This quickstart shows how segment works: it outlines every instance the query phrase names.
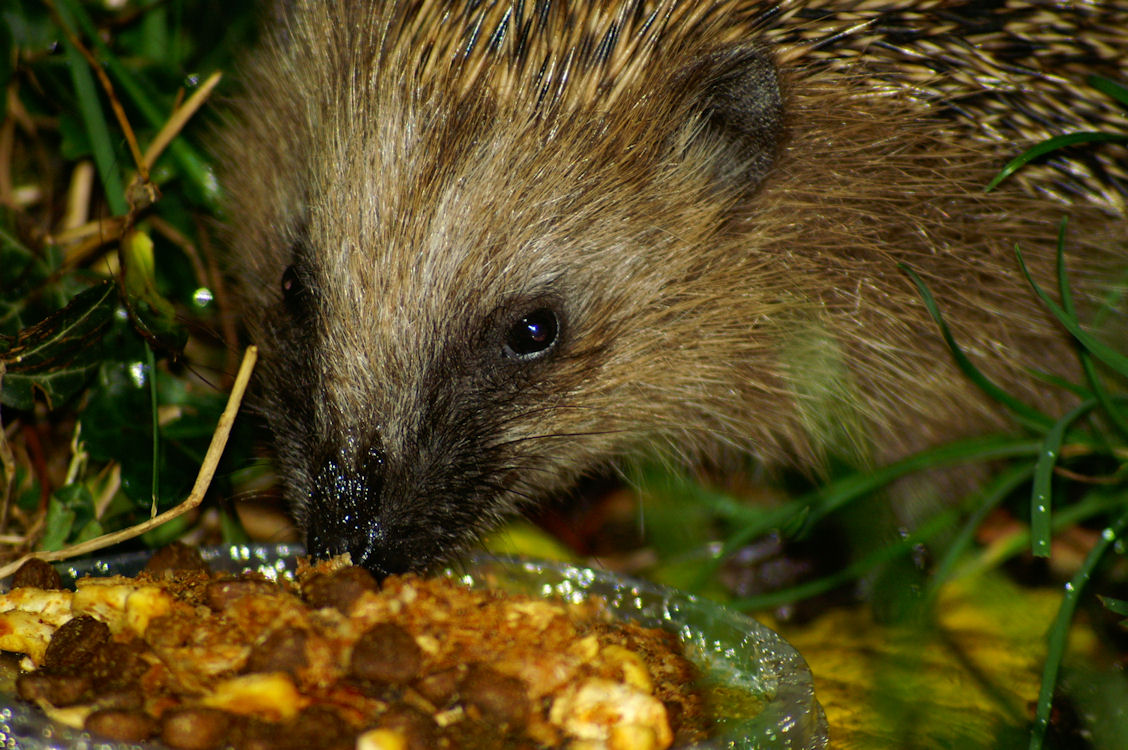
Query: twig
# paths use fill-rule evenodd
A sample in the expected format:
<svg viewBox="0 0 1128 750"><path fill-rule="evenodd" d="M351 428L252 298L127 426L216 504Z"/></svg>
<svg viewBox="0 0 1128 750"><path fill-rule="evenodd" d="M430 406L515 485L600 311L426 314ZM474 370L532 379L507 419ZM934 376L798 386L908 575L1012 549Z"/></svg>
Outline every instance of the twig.
<svg viewBox="0 0 1128 750"><path fill-rule="evenodd" d="M209 77L186 102L175 110L145 151L144 155L137 157L145 175L163 152L179 133L190 118L203 104L222 77L218 72ZM63 230L47 236L48 241L60 244L66 244L93 236L98 238L91 246L67 255L67 266L78 265L89 252L122 236L127 223L123 217L112 217L78 225L64 224Z"/></svg>
<svg viewBox="0 0 1128 750"><path fill-rule="evenodd" d="M0 205L12 207L16 205L13 195L13 188L12 175L15 131L16 125L14 118L9 117L0 123ZM14 83L6 90L0 90L0 96L14 98L15 85Z"/></svg>
<svg viewBox="0 0 1128 750"><path fill-rule="evenodd" d="M91 197L96 177L96 170L92 161L84 160L75 165L67 192L65 213L59 225L63 231L77 229L87 222L90 211Z"/></svg>
<svg viewBox="0 0 1128 750"><path fill-rule="evenodd" d="M222 74L217 71L208 77L182 105L176 108L149 145L142 158L144 180L147 181L147 174L161 154L180 132L188 121L205 102L222 78Z"/></svg>
<svg viewBox="0 0 1128 750"><path fill-rule="evenodd" d="M4 481L2 493L0 500L0 531L3 531L7 524L12 487L14 482L16 466L15 458L8 443L2 419L0 419L0 463L3 467L4 473ZM5 362L0 358L0 384L1 386L6 370Z"/></svg>
<svg viewBox="0 0 1128 750"><path fill-rule="evenodd" d="M49 561L63 560L92 552L135 537L193 510L201 504L222 455L257 357L257 348L251 345L246 351L226 406L221 415L194 485L188 497L179 505L144 522L123 530L107 534L62 550L30 553L15 561L0 568L0 579L11 575L26 561L33 558Z"/></svg>
<svg viewBox="0 0 1128 750"><path fill-rule="evenodd" d="M181 250L192 265L194 274L200 286L209 286L209 279L199 253L193 241L169 222L156 215L147 217L147 223L152 227L153 231L162 236Z"/></svg>
<svg viewBox="0 0 1128 750"><path fill-rule="evenodd" d="M94 72L102 86L121 129L143 182L149 183L149 174L132 128L110 80L104 69L97 59L82 42L56 7L52 0L47 0L47 4L55 16L57 25L67 37L69 42L78 50Z"/></svg>
<svg viewBox="0 0 1128 750"><path fill-rule="evenodd" d="M93 239L100 245L111 243L122 236L125 224L124 217L108 217L90 221L82 225L52 233L46 234L44 238L46 244L58 244L63 245ZM68 255L66 262L73 266L79 263Z"/></svg>

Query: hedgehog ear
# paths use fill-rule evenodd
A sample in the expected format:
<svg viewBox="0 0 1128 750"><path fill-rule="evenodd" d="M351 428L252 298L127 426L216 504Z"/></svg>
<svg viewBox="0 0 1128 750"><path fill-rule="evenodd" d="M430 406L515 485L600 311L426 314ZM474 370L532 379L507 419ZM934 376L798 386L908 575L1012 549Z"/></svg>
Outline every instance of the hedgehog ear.
<svg viewBox="0 0 1128 750"><path fill-rule="evenodd" d="M684 90L697 91L690 106L696 109L687 139L683 140L686 157L701 155L712 161L713 176L719 183L751 193L766 176L774 162L782 127L782 98L775 65L761 47L750 45L735 45L714 51L691 64L680 80Z"/></svg>

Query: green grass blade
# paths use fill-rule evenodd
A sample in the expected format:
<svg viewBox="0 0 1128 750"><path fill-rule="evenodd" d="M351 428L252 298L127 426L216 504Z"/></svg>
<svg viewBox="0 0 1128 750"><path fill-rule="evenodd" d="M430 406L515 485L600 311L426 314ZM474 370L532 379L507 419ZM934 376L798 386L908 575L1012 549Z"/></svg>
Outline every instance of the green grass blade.
<svg viewBox="0 0 1128 750"><path fill-rule="evenodd" d="M149 380L151 414L152 448L151 505L151 517L155 517L158 513L159 495L160 460L160 441L159 402L157 386L157 372L155 356L152 346L146 346L147 365Z"/></svg>
<svg viewBox="0 0 1128 750"><path fill-rule="evenodd" d="M726 558L752 540L785 526L806 513L804 526L811 524L858 498L880 488L901 477L927 469L947 467L962 464L1036 455L1041 446L1040 440L1004 435L989 435L950 443L916 454L879 469L842 478L767 513L758 515L754 523L750 523L727 538L714 558L704 565L694 583L694 588L700 588L709 581Z"/></svg>
<svg viewBox="0 0 1128 750"><path fill-rule="evenodd" d="M949 443L918 453L874 471L849 477L833 482L801 499L812 506L809 523L815 522L844 506L847 502L876 490L904 476L930 469L1036 455L1040 445L1038 440L1023 436L990 435Z"/></svg>
<svg viewBox="0 0 1128 750"><path fill-rule="evenodd" d="M936 565L928 586L927 598L934 598L942 586L951 576L956 564L972 543L975 532L989 513L993 510L1015 490L1032 476L1034 468L1032 464L1025 462L1012 467L994 477L989 483L974 494L969 504L975 509L965 522Z"/></svg>
<svg viewBox="0 0 1128 750"><path fill-rule="evenodd" d="M1049 724L1053 695L1066 644L1071 622L1082 592L1096 568L1108 550L1124 533L1128 525L1128 512L1124 512L1112 525L1104 529L1098 542L1089 553L1082 565L1065 588L1065 592L1054 623L1048 634L1048 649L1034 723L1031 733L1030 750L1041 750Z"/></svg>
<svg viewBox="0 0 1128 750"><path fill-rule="evenodd" d="M1128 269L1124 269L1114 280L1110 279L1108 285L1108 290L1098 309L1093 313L1092 326L1097 329L1101 329L1107 322L1110 316L1117 316L1123 307L1128 296Z"/></svg>
<svg viewBox="0 0 1128 750"><path fill-rule="evenodd" d="M786 589L731 601L728 606L744 611L767 609L825 593L851 581L858 579L879 566L907 554L916 546L926 542L938 533L954 524L958 516L958 510L950 509L929 518L913 532L888 545L881 547L833 574Z"/></svg>
<svg viewBox="0 0 1128 750"><path fill-rule="evenodd" d="M1128 87L1110 79L1099 75L1090 75L1087 80L1089 85L1107 95L1121 104L1128 107Z"/></svg>
<svg viewBox="0 0 1128 750"><path fill-rule="evenodd" d="M1123 512L1125 508L1125 499L1121 493L1102 491L1103 488L1089 492L1082 500L1061 507L1052 514L1052 531L1056 533L1076 525ZM959 576L973 576L1000 565L1013 558L1028 552L1030 545L1030 532L1028 527L1015 532L960 569Z"/></svg>
<svg viewBox="0 0 1128 750"><path fill-rule="evenodd" d="M1103 381L1094 364L1091 357L1086 353L1082 353L1080 358L1084 374L1094 396L1100 405L1104 414L1112 425L1123 437L1128 438L1128 415L1119 407L1118 400L1125 400L1122 398L1118 399L1113 397L1104 386Z"/></svg>
<svg viewBox="0 0 1128 750"><path fill-rule="evenodd" d="M1036 294L1064 327L1095 357L1122 375L1128 378L1128 357L1114 350L1083 329L1074 316L1070 315L1048 295L1033 278L1026 265L1020 249L1016 245L1016 253L1022 272Z"/></svg>
<svg viewBox="0 0 1128 750"><path fill-rule="evenodd" d="M1089 399L1076 407L1056 422L1052 428L1046 433L1035 469L1033 486L1031 496L1031 541L1032 553L1038 557L1050 557L1051 529L1052 481L1053 469L1057 462L1067 429L1072 423L1097 405L1096 399Z"/></svg>
<svg viewBox="0 0 1128 750"><path fill-rule="evenodd" d="M961 371L991 398L1006 407L1023 426L1036 432L1041 432L1053 425L1053 420L1044 414L1014 397L992 382L981 373L960 349L940 312L939 308L923 280L907 264L900 264L901 269L907 273L916 285L930 314L939 327L943 337Z"/></svg>
<svg viewBox="0 0 1128 750"><path fill-rule="evenodd" d="M106 120L92 72L87 61L79 50L64 36L65 52L82 119L92 150L95 163L112 213L116 216L125 215L129 210L124 191L123 180L110 136L110 128ZM71 4L64 0L57 7L61 21L73 30L74 25L68 10Z"/></svg>
<svg viewBox="0 0 1128 750"><path fill-rule="evenodd" d="M1123 616L1128 616L1128 601L1122 600L1100 595L1097 597L1104 607L1115 614Z"/></svg>
<svg viewBox="0 0 1128 750"><path fill-rule="evenodd" d="M148 125L155 128L162 127L168 116L167 105L159 101L160 97L126 67L101 39L101 34L81 5L73 0L57 0L60 10L65 7L74 21L70 26L79 28L92 45L107 71L120 86L122 91L141 113ZM219 191L207 161L183 138L176 138L169 146L169 152L180 168L195 187L208 208L215 208L218 203Z"/></svg>
<svg viewBox="0 0 1128 750"><path fill-rule="evenodd" d="M1107 390L1086 348L1083 346L1078 348L1078 358L1090 392L1082 398L1095 397L1114 428L1128 438L1128 418L1121 410ZM1065 232L1068 220L1063 219L1059 229L1057 249L1057 271L1059 283L1059 295L1062 301L1062 309L1070 318L1076 320L1076 314L1065 261Z"/></svg>
<svg viewBox="0 0 1128 750"><path fill-rule="evenodd" d="M1097 131L1083 131L1053 137L1030 148L1006 164L1003 168L988 184L985 188L985 192L989 192L1028 163L1051 152L1076 145L1109 142L1128 142L1128 135L1101 132Z"/></svg>
<svg viewBox="0 0 1128 750"><path fill-rule="evenodd" d="M719 518L738 523L755 523L769 510L763 507L752 507L728 493L707 487L689 475L676 469L655 464L640 464L629 467L627 475L629 485L638 493L660 497L707 507Z"/></svg>
<svg viewBox="0 0 1128 750"><path fill-rule="evenodd" d="M1074 382L1064 377L1033 368L1025 367L1023 371L1031 377L1056 389L1073 394L1075 396L1082 399L1093 397L1091 390L1084 385Z"/></svg>

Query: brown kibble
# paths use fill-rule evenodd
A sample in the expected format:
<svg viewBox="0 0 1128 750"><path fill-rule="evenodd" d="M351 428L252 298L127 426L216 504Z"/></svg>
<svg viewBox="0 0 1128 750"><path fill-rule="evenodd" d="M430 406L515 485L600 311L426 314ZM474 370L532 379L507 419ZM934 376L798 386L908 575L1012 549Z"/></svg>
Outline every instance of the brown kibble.
<svg viewBox="0 0 1128 750"><path fill-rule="evenodd" d="M392 705L379 719L377 727L395 731L406 739L407 750L430 750L437 746L438 732L438 727L434 720L431 716L412 706L405 704Z"/></svg>
<svg viewBox="0 0 1128 750"><path fill-rule="evenodd" d="M232 722L232 715L217 709L199 707L172 709L162 716L160 737L164 743L179 750L211 750L223 746L226 742L228 730Z"/></svg>
<svg viewBox="0 0 1128 750"><path fill-rule="evenodd" d="M144 570L155 577L178 571L196 571L209 573L210 569L199 553L198 549L180 542L175 542L156 550L149 559Z"/></svg>
<svg viewBox="0 0 1128 750"><path fill-rule="evenodd" d="M125 686L117 686L107 689L97 685L94 686L95 697L93 703L94 707L100 709L141 709L144 705L144 696L140 684L135 682Z"/></svg>
<svg viewBox="0 0 1128 750"><path fill-rule="evenodd" d="M311 747L340 749L345 750L353 748L355 744L355 730L335 711L322 707L313 707L303 710L289 727L292 740L286 745L297 750L304 750Z"/></svg>
<svg viewBox="0 0 1128 750"><path fill-rule="evenodd" d="M303 594L312 607L319 609L327 607L334 607L343 614L348 615L355 600L366 591L379 591L379 585L370 572L358 566L349 566L340 569L329 575L321 574L312 576L303 586Z"/></svg>
<svg viewBox="0 0 1128 750"><path fill-rule="evenodd" d="M21 699L31 702L45 701L55 706L69 706L80 702L88 697L92 685L88 676L77 674L61 674L39 671L19 675L16 682L17 693Z"/></svg>
<svg viewBox="0 0 1128 750"><path fill-rule="evenodd" d="M306 644L308 639L308 634L304 629L293 627L283 627L271 632L262 643L255 645L243 669L245 673L269 672L282 671L295 676L298 670L307 666Z"/></svg>
<svg viewBox="0 0 1128 750"><path fill-rule="evenodd" d="M308 750L313 747L322 750L352 750L356 743L356 731L335 711L321 706L304 709L292 722L278 723L249 718L240 721L229 741L238 750Z"/></svg>
<svg viewBox="0 0 1128 750"><path fill-rule="evenodd" d="M53 635L45 652L44 666L49 669L59 671L78 669L85 669L99 649L110 639L110 630L106 624L88 615L83 615L73 618L58 628Z"/></svg>
<svg viewBox="0 0 1128 750"><path fill-rule="evenodd" d="M37 558L32 558L25 561L13 575L11 583L11 588L32 587L47 590L59 590L63 588L60 575L50 563Z"/></svg>
<svg viewBox="0 0 1128 750"><path fill-rule="evenodd" d="M483 718L513 727L521 727L526 724L531 707L527 687L523 681L518 678L502 674L480 662L470 665L469 670L460 687L462 702L468 706L473 706L481 712Z"/></svg>
<svg viewBox="0 0 1128 750"><path fill-rule="evenodd" d="M142 654L146 649L143 642L139 640L120 642L112 640L104 643L92 653L89 661L84 669L91 677L98 691L115 690L135 685L148 668L148 664L143 659Z"/></svg>
<svg viewBox="0 0 1128 750"><path fill-rule="evenodd" d="M378 623L364 633L355 643L350 662L349 675L360 679L384 683L406 683L416 678L422 666L422 652L414 638L400 626L390 623Z"/></svg>
<svg viewBox="0 0 1128 750"><path fill-rule="evenodd" d="M277 592L277 587L269 581L252 578L239 578L208 582L205 589L204 600L213 611L219 612L223 611L235 600L251 595L262 594L272 594Z"/></svg>
<svg viewBox="0 0 1128 750"><path fill-rule="evenodd" d="M419 679L414 686L417 692L436 707L442 707L449 703L456 693L465 671L455 667L426 675Z"/></svg>
<svg viewBox="0 0 1128 750"><path fill-rule="evenodd" d="M151 737L156 731L158 722L147 714L140 710L100 709L89 714L84 723L84 728L91 733L113 740L125 742L139 742Z"/></svg>

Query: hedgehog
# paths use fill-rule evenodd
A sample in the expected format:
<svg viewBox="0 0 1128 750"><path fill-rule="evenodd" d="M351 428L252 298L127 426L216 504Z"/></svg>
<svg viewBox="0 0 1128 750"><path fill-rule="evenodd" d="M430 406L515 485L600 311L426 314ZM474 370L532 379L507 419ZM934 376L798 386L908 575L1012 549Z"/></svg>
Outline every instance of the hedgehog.
<svg viewBox="0 0 1128 750"><path fill-rule="evenodd" d="M988 194L982 187L1007 159L1046 137L1075 130L1125 129L1125 118L1086 87L1088 74L1124 77L1128 3L985 2L681 0L297 0L277 4L258 48L249 55L222 140L230 255L250 338L261 350L259 407L269 428L283 488L314 555L345 553L379 575L429 568L471 545L501 520L643 454L693 467L793 466L816 476L833 456L874 466L945 441L1007 426L1007 415L959 371L905 267L928 286L963 351L987 377L1048 410L1068 406L1068 395L1029 375L1030 368L1067 378L1076 373L1070 339L1034 297L1015 262L1016 244L1037 278L1052 282L1058 222L1069 213L1068 263L1081 305L1101 294L1113 270L1125 267L1127 164L1118 145L1044 161Z"/></svg>

